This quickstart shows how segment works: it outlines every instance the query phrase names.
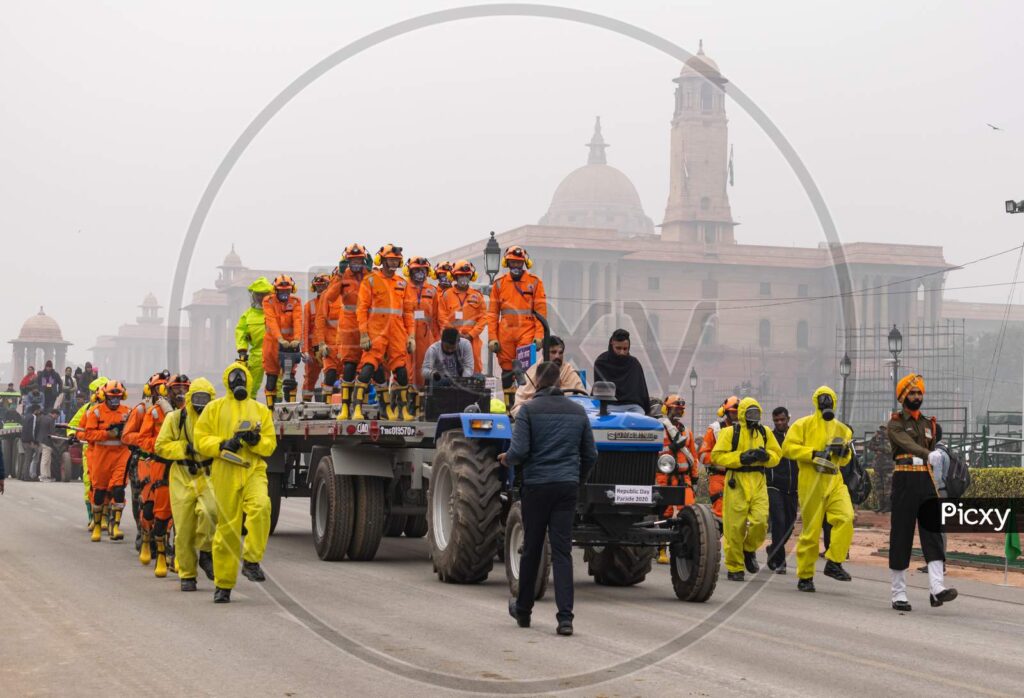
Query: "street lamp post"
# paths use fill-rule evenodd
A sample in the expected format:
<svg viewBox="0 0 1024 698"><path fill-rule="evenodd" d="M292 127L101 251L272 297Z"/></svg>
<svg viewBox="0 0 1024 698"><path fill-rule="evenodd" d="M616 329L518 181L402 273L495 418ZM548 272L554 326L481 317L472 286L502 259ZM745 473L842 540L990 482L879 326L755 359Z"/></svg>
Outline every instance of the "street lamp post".
<svg viewBox="0 0 1024 698"><path fill-rule="evenodd" d="M698 374L692 366L689 376L689 382L691 389L691 433L695 433L695 419L696 413L695 392L698 382Z"/></svg>
<svg viewBox="0 0 1024 698"><path fill-rule="evenodd" d="M848 353L844 353L839 365L840 374L842 378L841 407L841 421L846 424L847 418L846 398L847 396L847 379L851 373L852 363Z"/></svg>
<svg viewBox="0 0 1024 698"><path fill-rule="evenodd" d="M490 231L490 236L484 248L484 257L485 271L489 279L488 295L500 268L501 248L495 237L494 231ZM488 348L488 375L493 377L493 372L494 354ZM497 338L488 337L488 343Z"/></svg>
<svg viewBox="0 0 1024 698"><path fill-rule="evenodd" d="M888 348L894 359L893 368L893 383L892 392L894 403L894 411L899 411L899 402L896 394L899 369L899 355L902 351L903 340L902 335L894 323L888 335Z"/></svg>

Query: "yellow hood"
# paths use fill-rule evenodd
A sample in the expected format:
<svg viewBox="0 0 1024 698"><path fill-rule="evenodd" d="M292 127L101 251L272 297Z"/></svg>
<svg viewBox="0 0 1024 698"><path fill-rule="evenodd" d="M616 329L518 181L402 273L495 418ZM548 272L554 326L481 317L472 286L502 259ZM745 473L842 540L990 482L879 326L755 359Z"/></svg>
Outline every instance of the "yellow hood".
<svg viewBox="0 0 1024 698"><path fill-rule="evenodd" d="M746 420L745 415L747 410L752 407L755 407L761 411L761 424L764 424L764 414L758 401L752 397L745 397L740 402L738 408L738 415L737 415L739 424L743 426L748 426Z"/></svg>
<svg viewBox="0 0 1024 698"><path fill-rule="evenodd" d="M252 376L246 364L239 361L237 361L228 365L223 372L222 379L224 385L229 395L231 394L231 390L228 384L228 378L230 373L235 370L241 370L244 372L246 379L246 390L251 392Z"/></svg>
<svg viewBox="0 0 1024 698"><path fill-rule="evenodd" d="M816 417L823 419L821 411L818 407L818 400L820 396L825 395L831 396L834 407L834 411L838 416L839 410L837 395L830 387L823 385L815 390L812 397L812 405L814 409Z"/></svg>
<svg viewBox="0 0 1024 698"><path fill-rule="evenodd" d="M188 414L193 420L199 417L192 404L192 396L200 392L207 393L210 397L212 401L216 396L216 392L212 383L205 378L201 377L193 381L185 397L185 404Z"/></svg>

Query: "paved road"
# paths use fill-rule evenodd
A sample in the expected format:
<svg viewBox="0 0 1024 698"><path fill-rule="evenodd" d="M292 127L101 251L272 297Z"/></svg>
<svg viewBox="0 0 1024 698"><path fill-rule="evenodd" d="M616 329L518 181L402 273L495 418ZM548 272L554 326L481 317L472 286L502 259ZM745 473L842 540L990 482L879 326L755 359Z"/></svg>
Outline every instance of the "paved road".
<svg viewBox="0 0 1024 698"><path fill-rule="evenodd" d="M307 500L286 501L264 564L271 580L260 586L241 579L229 606L212 605L212 584L201 577L199 593L180 594L176 577L159 580L136 562L131 543L89 543L79 484L12 484L0 502L0 683L3 695L121 693L308 696L321 695L450 695L456 690L507 694L555 691L582 696L685 695L1020 695L1024 639L1024 589L960 582L961 599L940 609L929 609L924 575L912 574L913 614L900 615L890 609L884 569L852 566L856 580L845 585L820 577L817 595L796 593L794 576L762 576L742 584L721 581L710 603L687 604L674 600L666 567L657 568L644 584L628 590L594 586L577 558L577 634L569 639L554 635L553 603L546 599L535 609L533 629L519 630L506 612L507 587L500 567L484 585L446 586L432 575L424 540L386 539L373 563L323 563L310 545Z"/></svg>

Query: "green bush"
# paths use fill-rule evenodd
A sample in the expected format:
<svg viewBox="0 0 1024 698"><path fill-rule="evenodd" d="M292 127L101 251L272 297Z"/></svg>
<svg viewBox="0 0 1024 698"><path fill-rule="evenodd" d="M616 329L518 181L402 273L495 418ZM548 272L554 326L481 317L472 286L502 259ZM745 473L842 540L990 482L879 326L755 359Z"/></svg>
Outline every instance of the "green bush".
<svg viewBox="0 0 1024 698"><path fill-rule="evenodd" d="M1017 467L1007 468L971 468L971 486L963 496L973 498L1024 498L1024 468ZM872 492L869 498L859 508L874 510L878 509L876 496L879 491L878 481L872 468L865 469L872 481Z"/></svg>

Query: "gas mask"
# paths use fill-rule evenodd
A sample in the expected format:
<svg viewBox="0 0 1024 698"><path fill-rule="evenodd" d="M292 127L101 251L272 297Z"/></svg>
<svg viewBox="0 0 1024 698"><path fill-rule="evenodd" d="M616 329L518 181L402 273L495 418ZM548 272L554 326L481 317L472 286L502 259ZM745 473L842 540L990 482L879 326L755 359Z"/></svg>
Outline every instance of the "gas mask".
<svg viewBox="0 0 1024 698"><path fill-rule="evenodd" d="M259 293L250 292L250 304L252 308L257 309L262 308L262 305L265 294Z"/></svg>
<svg viewBox="0 0 1024 698"><path fill-rule="evenodd" d="M357 258L352 259L348 260L348 267L350 271L354 274L358 275L362 273L365 269L365 265L362 260Z"/></svg>
<svg viewBox="0 0 1024 698"><path fill-rule="evenodd" d="M240 369L233 369L228 376L228 387L233 397L237 400L241 401L248 397L248 390L246 377L244 372Z"/></svg>
<svg viewBox="0 0 1024 698"><path fill-rule="evenodd" d="M913 399L907 398L902 404L910 411L918 411L921 407L924 402L920 399Z"/></svg>
<svg viewBox="0 0 1024 698"><path fill-rule="evenodd" d="M513 280L517 281L521 279L525 271L525 265L520 263L515 266L509 265L509 273Z"/></svg>
<svg viewBox="0 0 1024 698"><path fill-rule="evenodd" d="M171 400L175 408L180 408L184 406L185 395L188 388L173 388L170 394Z"/></svg>
<svg viewBox="0 0 1024 698"><path fill-rule="evenodd" d="M438 277L438 281L439 287L443 290L451 287L452 283L450 277L446 274ZM468 281L467 284L468 287Z"/></svg>
<svg viewBox="0 0 1024 698"><path fill-rule="evenodd" d="M822 417L825 421L832 421L835 417L835 407L834 400L831 395L823 394L817 398L817 408L821 411Z"/></svg>
<svg viewBox="0 0 1024 698"><path fill-rule="evenodd" d="M285 290L283 291L280 290L276 292L276 297L278 301L282 302L286 302L290 296L290 292Z"/></svg>
<svg viewBox="0 0 1024 698"><path fill-rule="evenodd" d="M121 398L112 396L107 398L105 402L108 408L115 410L120 406L121 402Z"/></svg>
<svg viewBox="0 0 1024 698"><path fill-rule="evenodd" d="M197 392L191 396L191 405L197 414L201 414L210 401L210 395L205 392Z"/></svg>
<svg viewBox="0 0 1024 698"><path fill-rule="evenodd" d="M455 284L458 290L463 291L467 290L470 285L470 276L466 275L460 275L455 277Z"/></svg>
<svg viewBox="0 0 1024 698"><path fill-rule="evenodd" d="M759 426L761 418L761 412L760 408L752 406L747 409L744 414L744 418L748 426L752 429Z"/></svg>
<svg viewBox="0 0 1024 698"><path fill-rule="evenodd" d="M411 271L411 279L414 284L418 285L422 285L426 278L426 271L421 269L416 269Z"/></svg>

